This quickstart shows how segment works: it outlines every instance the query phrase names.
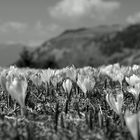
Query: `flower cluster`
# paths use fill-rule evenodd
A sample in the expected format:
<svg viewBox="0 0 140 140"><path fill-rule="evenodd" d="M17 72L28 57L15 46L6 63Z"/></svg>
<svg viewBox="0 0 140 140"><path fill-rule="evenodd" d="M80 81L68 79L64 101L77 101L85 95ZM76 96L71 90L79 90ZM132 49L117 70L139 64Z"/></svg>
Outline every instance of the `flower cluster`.
<svg viewBox="0 0 140 140"><path fill-rule="evenodd" d="M99 102L93 98L100 92L100 88L102 92L98 99L100 100L100 96L104 97L105 101L109 106L109 108L113 110L112 112L116 115L118 115L121 119L122 124L124 119L128 128L135 140L139 139L138 135L139 131L138 132L139 123L138 119L140 114L138 110L140 89L140 66L136 65L125 67L126 66L121 66L118 63L116 64L106 66L102 66L98 68L89 67L79 68L75 68L74 66L61 69L47 69L43 70L31 69L20 69L13 66L9 68L0 70L0 83L3 91L4 91L14 99L15 99L17 103L21 106L21 109L26 108L25 103L25 99L27 95L28 82L32 83L38 88L42 87L42 85L46 87L45 94L49 93L49 95L56 94L55 98L57 98L57 95L62 95L61 93L67 94L67 98L65 104L65 109L63 110L68 110L69 105L71 101L69 101L71 93L75 93L74 97L76 98L80 97L85 97L89 99L92 95L91 100ZM131 93L130 95L134 97L134 102L136 102L135 107L136 105L136 110L130 115L123 109L123 105L125 105L125 95ZM118 91L115 89L111 90L112 86L110 86L113 82L111 81L115 81L121 89L117 87ZM102 126L103 112L100 105L100 112L98 112L100 117L100 126ZM77 98L74 102L76 110L78 110L78 115L81 116L80 110L78 107L78 103ZM105 88L104 84L111 84ZM88 117L93 116L91 112ZM106 83L104 78L108 78ZM100 79L101 75L104 79ZM53 89L54 92L49 92ZM59 104L58 106L58 111L59 113ZM89 122L93 120L90 118ZM94 111L94 106L92 106L92 107ZM90 101L89 102L86 104L90 104ZM99 89L99 84L101 85ZM96 88L98 84L98 89ZM91 96L86 96L90 94Z"/></svg>

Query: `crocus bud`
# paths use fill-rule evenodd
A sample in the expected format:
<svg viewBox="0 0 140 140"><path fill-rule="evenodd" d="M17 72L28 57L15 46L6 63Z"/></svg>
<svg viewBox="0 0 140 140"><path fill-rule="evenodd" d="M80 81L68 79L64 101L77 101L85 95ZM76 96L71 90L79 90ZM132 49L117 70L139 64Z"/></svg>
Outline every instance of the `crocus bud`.
<svg viewBox="0 0 140 140"><path fill-rule="evenodd" d="M112 109L119 115L121 114L121 110L123 103L123 95L121 92L119 95L118 93L115 101L115 97L111 94L107 94L106 96L106 100L111 108Z"/></svg>
<svg viewBox="0 0 140 140"><path fill-rule="evenodd" d="M26 107L25 106L25 101L27 86L27 81L25 77L23 76L25 75L20 75L22 74L14 76L12 75L8 75L6 84L6 88L8 92L12 97L13 98L17 101L22 108Z"/></svg>
<svg viewBox="0 0 140 140"><path fill-rule="evenodd" d="M136 114L131 114L127 111L126 110L125 117L125 121L128 128L131 134L135 140L139 140L139 132L140 134L139 127L139 122L140 112L139 112Z"/></svg>
<svg viewBox="0 0 140 140"><path fill-rule="evenodd" d="M63 85L62 85L65 91L66 93L67 91L68 95L70 94L72 87L72 83L70 79L65 79L67 80L63 81Z"/></svg>

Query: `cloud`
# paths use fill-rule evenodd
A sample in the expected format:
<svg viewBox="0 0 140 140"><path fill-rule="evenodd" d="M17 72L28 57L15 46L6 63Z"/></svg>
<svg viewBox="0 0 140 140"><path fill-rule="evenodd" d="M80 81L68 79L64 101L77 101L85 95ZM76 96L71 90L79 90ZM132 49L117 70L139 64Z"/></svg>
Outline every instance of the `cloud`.
<svg viewBox="0 0 140 140"><path fill-rule="evenodd" d="M94 17L101 16L101 17L105 16L109 14L113 11L119 8L120 7L120 3L117 1L112 1L96 0L61 0L61 1L57 3L54 7L49 7L49 12L52 17L57 18L61 18L59 19L66 18L80 18L85 16L89 16Z"/></svg>
<svg viewBox="0 0 140 140"><path fill-rule="evenodd" d="M36 22L35 26L33 30L39 34L39 35L43 35L47 33L46 32L44 28L44 26L41 21L37 21L37 24Z"/></svg>
<svg viewBox="0 0 140 140"><path fill-rule="evenodd" d="M40 21L38 21L35 25L34 29L33 30L39 34L37 35L44 35L42 36L50 34L54 32L57 32L60 28L60 26L59 25L54 23L44 24Z"/></svg>
<svg viewBox="0 0 140 140"><path fill-rule="evenodd" d="M138 12L133 15L128 16L126 20L126 22L130 24L134 24L138 22L140 22L140 12Z"/></svg>
<svg viewBox="0 0 140 140"><path fill-rule="evenodd" d="M13 22L9 22L1 23L0 26L0 31L4 33L11 32L11 31L15 31L21 33L25 31L27 29L28 25L26 23L16 22L15 22L11 21Z"/></svg>
<svg viewBox="0 0 140 140"><path fill-rule="evenodd" d="M41 45L43 42L49 39L55 35L56 35L57 31L58 33L61 28L58 24L52 23L46 23L46 24L44 23L40 20L38 21L32 26L28 32L31 32L29 33L28 33L28 37L25 42L26 45L27 43L27 46L34 47Z"/></svg>
<svg viewBox="0 0 140 140"><path fill-rule="evenodd" d="M45 40L29 40L26 44L30 47L36 47L41 45L44 41Z"/></svg>

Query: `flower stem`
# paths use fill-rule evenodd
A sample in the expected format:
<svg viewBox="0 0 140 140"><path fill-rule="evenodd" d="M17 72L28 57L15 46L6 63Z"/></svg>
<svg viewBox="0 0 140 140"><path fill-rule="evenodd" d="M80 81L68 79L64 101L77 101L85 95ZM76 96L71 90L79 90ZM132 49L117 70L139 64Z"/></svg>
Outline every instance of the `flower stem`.
<svg viewBox="0 0 140 140"><path fill-rule="evenodd" d="M123 129L124 127L124 117L122 113L120 115L121 125Z"/></svg>
<svg viewBox="0 0 140 140"><path fill-rule="evenodd" d="M135 110L137 113L139 102L139 94L137 100L136 98L135 106Z"/></svg>
<svg viewBox="0 0 140 140"><path fill-rule="evenodd" d="M20 112L21 110L21 116L26 116L26 112L27 114L26 109L25 107L21 107Z"/></svg>

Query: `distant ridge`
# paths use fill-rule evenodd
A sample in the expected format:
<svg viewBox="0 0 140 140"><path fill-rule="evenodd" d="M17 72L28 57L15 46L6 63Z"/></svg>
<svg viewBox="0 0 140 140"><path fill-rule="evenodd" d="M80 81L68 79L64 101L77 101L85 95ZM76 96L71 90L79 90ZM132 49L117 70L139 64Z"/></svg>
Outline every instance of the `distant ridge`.
<svg viewBox="0 0 140 140"><path fill-rule="evenodd" d="M107 25L105 25L89 28L84 28L67 30L58 36L46 41L41 45L33 51L30 53L30 57L29 57L33 64L37 67L45 68L48 67L56 67L60 68L68 66L73 64L78 67L81 67L89 65L95 67L100 65L114 63L119 62L122 64L128 65L132 65L133 63L140 64L140 24L130 25L126 26L122 26L117 24L111 26Z"/></svg>

